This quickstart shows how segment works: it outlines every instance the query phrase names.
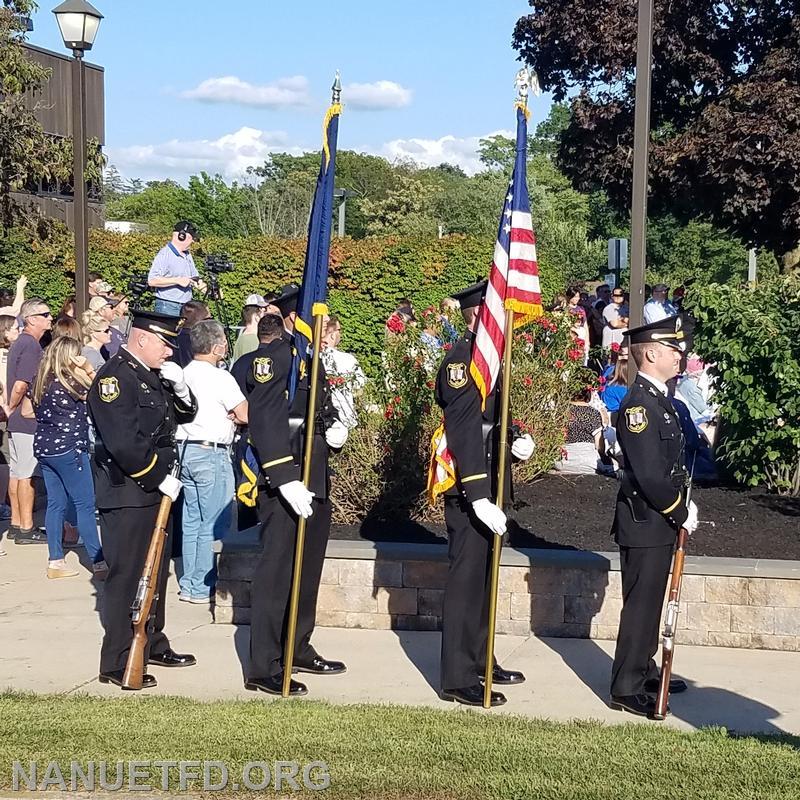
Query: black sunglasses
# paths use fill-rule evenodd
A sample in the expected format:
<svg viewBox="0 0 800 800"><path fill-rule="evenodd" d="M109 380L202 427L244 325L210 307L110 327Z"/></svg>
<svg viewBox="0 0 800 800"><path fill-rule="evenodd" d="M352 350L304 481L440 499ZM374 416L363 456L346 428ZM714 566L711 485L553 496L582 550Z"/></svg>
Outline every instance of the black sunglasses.
<svg viewBox="0 0 800 800"><path fill-rule="evenodd" d="M46 311L48 312L41 312L28 315L28 317L37 317L39 316L47 318L51 317L52 315L50 311Z"/></svg>

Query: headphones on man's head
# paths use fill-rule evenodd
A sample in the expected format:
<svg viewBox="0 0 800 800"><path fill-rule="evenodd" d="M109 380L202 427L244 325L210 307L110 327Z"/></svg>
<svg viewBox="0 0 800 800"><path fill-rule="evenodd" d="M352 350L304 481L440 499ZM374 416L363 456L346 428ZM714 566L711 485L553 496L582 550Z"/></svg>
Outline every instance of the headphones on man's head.
<svg viewBox="0 0 800 800"><path fill-rule="evenodd" d="M178 234L178 240L183 243L186 239L187 235L191 235L194 240L198 239L196 227L191 222L185 221L180 221L175 226L173 230Z"/></svg>

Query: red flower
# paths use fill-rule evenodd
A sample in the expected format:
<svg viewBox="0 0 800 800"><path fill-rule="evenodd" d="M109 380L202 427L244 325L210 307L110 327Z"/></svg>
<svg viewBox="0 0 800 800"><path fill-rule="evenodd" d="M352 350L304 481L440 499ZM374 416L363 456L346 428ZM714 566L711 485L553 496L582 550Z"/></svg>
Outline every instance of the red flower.
<svg viewBox="0 0 800 800"><path fill-rule="evenodd" d="M621 347L619 343L617 342L613 342L610 346L611 351L617 353L620 351Z"/></svg>
<svg viewBox="0 0 800 800"><path fill-rule="evenodd" d="M532 378L530 376L526 376L523 378L523 382L525 386L530 386L534 383L533 382Z"/></svg>
<svg viewBox="0 0 800 800"><path fill-rule="evenodd" d="M607 379L603 376L599 376L598 380L599 386L603 386L607 383Z"/></svg>
<svg viewBox="0 0 800 800"><path fill-rule="evenodd" d="M394 403L398 404L402 402L402 397L398 396L395 396L393 400Z"/></svg>
<svg viewBox="0 0 800 800"><path fill-rule="evenodd" d="M430 380L426 382L426 387L430 389L434 389L435 388L435 384L434 381Z"/></svg>
<svg viewBox="0 0 800 800"><path fill-rule="evenodd" d="M452 344L450 343L445 343L443 346L444 351L448 351L452 349Z"/></svg>
<svg viewBox="0 0 800 800"><path fill-rule="evenodd" d="M561 369L564 365L564 361L560 359L556 359L555 364L556 368Z"/></svg>
<svg viewBox="0 0 800 800"><path fill-rule="evenodd" d="M583 351L576 349L571 349L567 351L567 355L570 360L575 361L583 357Z"/></svg>
<svg viewBox="0 0 800 800"><path fill-rule="evenodd" d="M405 328L405 324L401 318L394 312L387 320L386 326L391 332L396 333L400 333L404 332Z"/></svg>

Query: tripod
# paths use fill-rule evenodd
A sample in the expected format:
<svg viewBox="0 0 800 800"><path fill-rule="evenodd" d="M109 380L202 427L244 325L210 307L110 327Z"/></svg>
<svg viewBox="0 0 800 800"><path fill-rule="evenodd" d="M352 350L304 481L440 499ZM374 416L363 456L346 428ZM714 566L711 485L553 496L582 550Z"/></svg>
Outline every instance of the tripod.
<svg viewBox="0 0 800 800"><path fill-rule="evenodd" d="M209 271L207 275L208 279L205 294L203 300L208 305L209 301L213 301L216 317L223 326L228 346L229 354L232 354L234 345L227 308L221 290L217 274L213 272Z"/></svg>

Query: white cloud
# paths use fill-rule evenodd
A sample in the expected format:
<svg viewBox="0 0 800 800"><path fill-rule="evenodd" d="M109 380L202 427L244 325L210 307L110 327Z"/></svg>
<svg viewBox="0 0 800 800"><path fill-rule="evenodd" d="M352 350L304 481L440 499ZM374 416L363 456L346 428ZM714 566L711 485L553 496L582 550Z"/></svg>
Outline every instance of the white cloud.
<svg viewBox="0 0 800 800"><path fill-rule="evenodd" d="M243 126L237 131L215 139L182 140L174 139L160 144L138 145L107 149L109 163L115 165L124 176L153 180L169 178L184 182L190 175L205 171L212 175L218 173L229 179L240 178L248 167L262 165L270 153L283 152L300 155L305 149L291 145L288 133L280 131L265 131Z"/></svg>
<svg viewBox="0 0 800 800"><path fill-rule="evenodd" d="M269 84L255 85L234 76L226 76L204 80L196 87L181 93L181 97L208 103L223 103L266 108L306 107L310 104L309 85L306 76L294 76L279 79Z"/></svg>
<svg viewBox="0 0 800 800"><path fill-rule="evenodd" d="M444 162L458 165L468 174L474 174L483 168L478 155L479 140L496 135L513 137L513 132L505 130L497 130L479 136L461 137L447 135L437 139L415 138L393 140L383 145L377 153L391 160L412 160L422 166L437 166Z"/></svg>
<svg viewBox="0 0 800 800"><path fill-rule="evenodd" d="M144 180L173 179L184 183L189 176L204 171L210 174L220 173L228 180L241 179L248 166L261 166L271 153L284 152L296 155L319 151L319 143L313 141L298 147L296 138L283 131L266 131L250 127L243 127L218 139L172 140L161 143L107 148L109 163L115 165L125 178L139 177ZM512 137L514 132L500 129L478 136L461 137L447 135L437 139L419 138L397 139L375 146L361 146L360 151L384 157L391 161L411 160L422 166L437 166L444 162L459 165L468 175L482 170L477 152L479 140L497 134Z"/></svg>
<svg viewBox="0 0 800 800"><path fill-rule="evenodd" d="M351 83L344 86L342 92L342 100L346 108L356 110L383 110L400 108L410 105L412 98L412 91L395 82L386 80L381 80L371 83Z"/></svg>

